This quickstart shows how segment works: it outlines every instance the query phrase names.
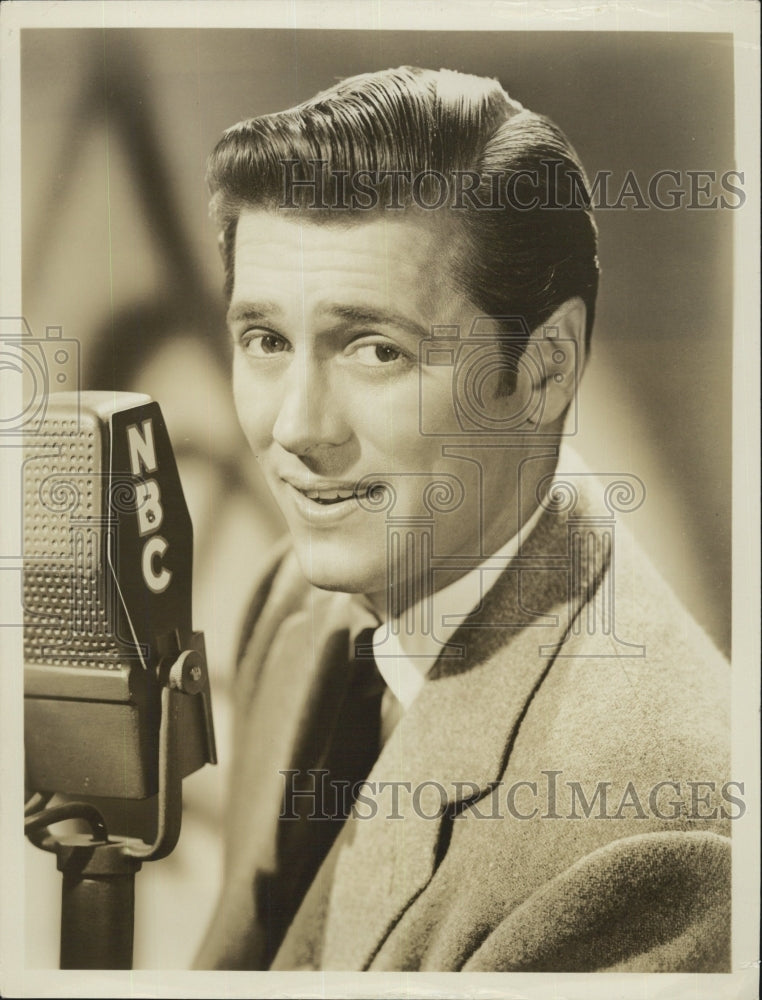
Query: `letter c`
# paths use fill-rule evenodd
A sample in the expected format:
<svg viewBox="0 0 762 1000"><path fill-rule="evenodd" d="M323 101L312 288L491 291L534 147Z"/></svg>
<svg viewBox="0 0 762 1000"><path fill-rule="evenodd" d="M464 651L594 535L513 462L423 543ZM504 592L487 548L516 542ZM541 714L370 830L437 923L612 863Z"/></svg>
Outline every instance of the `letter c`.
<svg viewBox="0 0 762 1000"><path fill-rule="evenodd" d="M161 565L161 560L168 547L166 540L162 536L156 535L147 541L143 549L142 558L142 569L144 580L151 591L158 594L166 590L172 578L172 573ZM157 573L156 566L160 567Z"/></svg>

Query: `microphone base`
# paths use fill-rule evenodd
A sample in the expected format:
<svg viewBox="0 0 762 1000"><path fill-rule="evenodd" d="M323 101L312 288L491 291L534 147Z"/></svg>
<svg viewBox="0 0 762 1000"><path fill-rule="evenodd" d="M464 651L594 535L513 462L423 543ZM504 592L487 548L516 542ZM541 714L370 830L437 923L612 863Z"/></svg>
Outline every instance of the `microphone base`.
<svg viewBox="0 0 762 1000"><path fill-rule="evenodd" d="M141 868L141 861L124 853L125 840L94 841L84 834L61 841L57 847L58 867L63 876L60 951L60 969L127 970L132 968L134 928L135 875Z"/></svg>

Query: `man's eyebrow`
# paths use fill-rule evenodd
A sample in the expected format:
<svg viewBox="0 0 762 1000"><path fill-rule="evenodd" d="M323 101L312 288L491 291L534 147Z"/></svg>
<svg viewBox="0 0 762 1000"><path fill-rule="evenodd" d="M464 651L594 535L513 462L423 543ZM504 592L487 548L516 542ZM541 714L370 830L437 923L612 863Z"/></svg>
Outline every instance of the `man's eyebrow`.
<svg viewBox="0 0 762 1000"><path fill-rule="evenodd" d="M393 325L417 338L426 338L430 333L421 325L405 315L389 310L362 305L330 303L320 303L316 311L343 321L358 324L381 325ZM231 305L226 317L228 325L244 322L255 323L282 316L283 311L276 302L261 300L254 301L242 300Z"/></svg>
<svg viewBox="0 0 762 1000"><path fill-rule="evenodd" d="M382 325L393 325L418 338L427 338L430 334L423 326L403 314L367 306L353 305L341 305L332 303L321 306L321 311L327 314L352 323Z"/></svg>
<svg viewBox="0 0 762 1000"><path fill-rule="evenodd" d="M270 317L282 315L282 309L273 301L241 301L232 304L227 313L227 323L231 324L242 321L255 322L262 321Z"/></svg>

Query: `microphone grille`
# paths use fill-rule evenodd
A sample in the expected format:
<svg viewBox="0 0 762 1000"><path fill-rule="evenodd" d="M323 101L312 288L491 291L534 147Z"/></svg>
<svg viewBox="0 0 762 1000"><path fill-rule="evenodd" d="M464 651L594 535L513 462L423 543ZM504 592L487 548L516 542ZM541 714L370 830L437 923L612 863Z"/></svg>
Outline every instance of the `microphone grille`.
<svg viewBox="0 0 762 1000"><path fill-rule="evenodd" d="M24 642L26 662L66 666L90 666L99 670L119 669L122 657L114 626L115 595L110 593L110 574L106 571L107 541L110 529L109 512L108 428L96 413L80 410L74 393L59 402L54 395L37 434L25 442L24 486Z"/></svg>

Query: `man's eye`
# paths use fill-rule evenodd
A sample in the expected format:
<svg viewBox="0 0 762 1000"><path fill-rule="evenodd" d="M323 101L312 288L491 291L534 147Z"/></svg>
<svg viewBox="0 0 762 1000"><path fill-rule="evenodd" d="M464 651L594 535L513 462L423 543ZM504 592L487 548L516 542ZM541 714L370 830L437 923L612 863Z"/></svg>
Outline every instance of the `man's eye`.
<svg viewBox="0 0 762 1000"><path fill-rule="evenodd" d="M276 333L259 331L261 332L249 332L243 335L241 342L244 349L248 355L256 357L267 357L285 352L289 347L288 341Z"/></svg>
<svg viewBox="0 0 762 1000"><path fill-rule="evenodd" d="M401 359L406 360L406 356L402 350L391 344L383 343L363 344L355 349L354 354L358 361L363 365L377 367L381 365L387 365L398 361Z"/></svg>

